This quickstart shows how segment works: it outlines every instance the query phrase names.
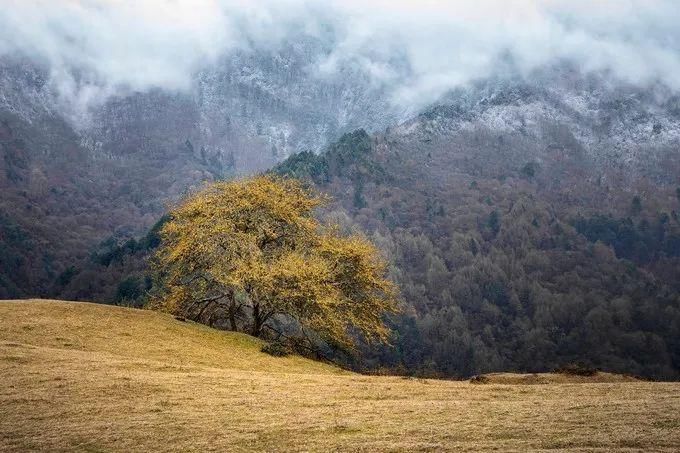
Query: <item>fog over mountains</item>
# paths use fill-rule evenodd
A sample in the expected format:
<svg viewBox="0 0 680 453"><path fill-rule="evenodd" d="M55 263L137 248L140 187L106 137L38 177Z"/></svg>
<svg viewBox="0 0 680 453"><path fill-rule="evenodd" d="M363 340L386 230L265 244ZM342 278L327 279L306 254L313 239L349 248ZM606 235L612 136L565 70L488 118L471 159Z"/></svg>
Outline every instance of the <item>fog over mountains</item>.
<svg viewBox="0 0 680 453"><path fill-rule="evenodd" d="M654 103L662 103L678 89L680 34L675 25L680 17L676 3L668 0L613 2L551 1L411 2L357 1L328 2L295 0L246 2L235 0L173 1L10 1L0 14L0 52L2 63L0 107L31 123L44 114L61 117L80 135L84 148L107 155L127 154L127 150L155 152L166 143L137 143L121 130L157 119L177 133L173 142L191 140L193 148L239 170L252 171L301 149L319 150L339 134L360 127L376 131L405 121L435 104L446 102L448 94L489 78L506 84L521 81L551 89L551 78L535 79L536 71L568 65L573 79L598 73L605 92L620 83L642 89L656 85ZM589 101L559 93L578 115ZM181 118L145 118L149 112L163 110L167 116L179 108ZM557 81L562 91L574 88Z"/></svg>
<svg viewBox="0 0 680 453"><path fill-rule="evenodd" d="M586 72L609 70L616 79L642 84L658 81L678 89L680 34L675 26L680 14L673 0L629 1L554 1L538 0L459 2L357 1L271 0L129 1L27 1L10 0L0 15L0 55L23 54L45 66L48 86L73 115L85 114L86 109L127 93L157 89L188 92L196 89L197 75L203 71L212 72L224 66L224 58L236 54L282 53L284 61L291 46L305 53L299 69L320 85L350 70L362 75L370 87L385 90L384 96L393 106L410 113L434 101L450 90L502 70L497 63L510 59L522 76L535 69L564 60L572 61ZM261 75L266 82L266 67Z"/></svg>

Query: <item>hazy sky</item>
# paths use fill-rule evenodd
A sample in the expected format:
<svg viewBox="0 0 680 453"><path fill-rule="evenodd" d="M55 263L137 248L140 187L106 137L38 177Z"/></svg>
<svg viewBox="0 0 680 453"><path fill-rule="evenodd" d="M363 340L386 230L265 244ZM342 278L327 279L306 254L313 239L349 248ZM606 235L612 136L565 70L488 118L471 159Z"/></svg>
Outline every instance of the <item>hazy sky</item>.
<svg viewBox="0 0 680 453"><path fill-rule="evenodd" d="M60 93L86 106L93 98L101 98L122 88L140 90L156 87L181 91L190 88L193 74L234 49L271 48L294 41L303 33L328 40L331 52L310 63L310 70L321 76L333 77L339 67L350 64L368 72L374 82L388 87L395 103L407 104L433 101L445 91L474 79L491 74L500 56L511 55L523 72L560 59L572 59L587 71L609 69L618 77L638 84L658 80L680 90L680 0L477 0L471 1L337 0L0 0L0 54L21 51L50 65L52 82Z"/></svg>

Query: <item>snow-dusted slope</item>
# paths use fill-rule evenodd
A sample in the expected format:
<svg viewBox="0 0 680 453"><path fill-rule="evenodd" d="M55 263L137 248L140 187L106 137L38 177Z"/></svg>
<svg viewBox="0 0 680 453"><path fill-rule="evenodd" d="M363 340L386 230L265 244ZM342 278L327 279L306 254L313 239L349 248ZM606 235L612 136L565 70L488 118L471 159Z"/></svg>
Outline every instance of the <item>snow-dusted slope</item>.
<svg viewBox="0 0 680 453"><path fill-rule="evenodd" d="M394 134L409 137L455 136L465 132L484 130L497 134L516 135L529 138L537 143L543 143L545 149L560 149L566 146L581 148L589 158L601 165L617 166L626 171L634 172L657 165L661 159L680 159L680 97L662 85L638 87L612 81L604 74L585 76L564 67L542 71L526 78L494 79L480 82L469 88L456 90L438 105L394 129Z"/></svg>
<svg viewBox="0 0 680 453"><path fill-rule="evenodd" d="M68 121L81 138L81 144L94 158L115 159L144 159L146 155L173 155L177 149L188 147L197 158L212 162L220 173L246 173L266 168L299 150L320 151L324 146L344 133L361 127L376 131L405 119L398 115L398 109L389 103L380 88L373 86L366 75L348 66L335 76L323 77L311 66L323 50L319 42L311 39L276 52L240 52L231 54L195 75L193 86L186 92L171 92L156 90L145 92L118 91L95 103L83 96L88 91L80 86L78 98L64 99L63 90L49 83L49 72L38 65L19 58L6 58L0 62L0 110L11 113L30 123L55 117Z"/></svg>

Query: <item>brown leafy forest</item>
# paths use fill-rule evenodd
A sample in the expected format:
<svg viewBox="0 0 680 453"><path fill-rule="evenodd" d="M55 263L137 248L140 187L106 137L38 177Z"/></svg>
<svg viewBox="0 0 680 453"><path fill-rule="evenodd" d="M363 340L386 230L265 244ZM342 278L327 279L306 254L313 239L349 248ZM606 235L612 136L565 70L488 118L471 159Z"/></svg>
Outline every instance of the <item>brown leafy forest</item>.
<svg viewBox="0 0 680 453"><path fill-rule="evenodd" d="M67 122L57 117L40 118L30 123L4 110L0 112L0 298L45 297L59 293L68 281L78 288L73 295L81 299L96 299L100 296L99 277L90 274L95 270L75 273L75 267L82 268L95 246L105 237L130 238L151 227L164 211L167 200L198 182L233 173L233 169L219 167L193 150L189 140L168 144L166 139L163 148L155 142L170 135L166 129L140 143L120 144L119 155L108 151L94 154L82 147L81 139ZM111 287L114 276L107 269L104 286ZM150 129L149 125L140 120L142 128Z"/></svg>
<svg viewBox="0 0 680 453"><path fill-rule="evenodd" d="M680 198L675 173L679 169L657 162L631 169L609 164L589 155L558 128L546 140L561 144L553 147L520 134L499 134L479 129L439 135L406 134L398 130L370 136L361 130L344 136L321 155L305 152L294 155L273 170L277 174L301 178L335 200L320 213L349 232L360 230L370 237L390 262L390 276L399 285L404 310L388 320L394 331L390 346L364 349L361 358L353 358L352 366L364 369L385 369L414 374L461 376L500 370L542 371L573 363L656 378L675 379L680 377ZM144 303L153 284L146 261L158 243L164 218L143 237L126 240L113 239L103 242L91 256L56 275L49 294L63 298L95 300L132 305ZM3 218L4 235L12 235L12 223Z"/></svg>
<svg viewBox="0 0 680 453"><path fill-rule="evenodd" d="M410 313L393 321L397 332L393 346L370 356L369 363L445 375L466 375L497 370L540 371L574 361L615 371L658 377L677 377L680 363L680 304L680 225L677 213L680 194L668 187L631 187L632 181L647 181L645 176L630 178L601 170L577 149L548 150L539 163L531 144L478 131L457 141L445 136L439 140L408 142L386 135L373 141L361 131L346 137L322 156L301 153L279 167L277 172L311 178L318 187L339 197L334 215L346 217L346 224L367 230L394 263L393 277L399 284ZM476 152L466 147L476 143Z"/></svg>

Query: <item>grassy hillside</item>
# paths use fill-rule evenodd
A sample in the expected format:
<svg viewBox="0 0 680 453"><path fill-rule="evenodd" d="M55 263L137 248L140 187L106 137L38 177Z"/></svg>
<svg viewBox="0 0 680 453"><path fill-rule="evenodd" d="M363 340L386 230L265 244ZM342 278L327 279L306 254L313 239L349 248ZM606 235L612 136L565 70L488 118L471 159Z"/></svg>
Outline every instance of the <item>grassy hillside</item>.
<svg viewBox="0 0 680 453"><path fill-rule="evenodd" d="M562 376L540 375L530 379L512 376L492 376L483 384L354 375L330 366L295 357L276 358L261 354L259 341L240 334L220 332L152 312L89 304L48 301L0 302L0 450L78 450L82 451L207 450L380 450L603 449L651 449L677 451L680 446L680 384L631 381L601 375L578 384Z"/></svg>

